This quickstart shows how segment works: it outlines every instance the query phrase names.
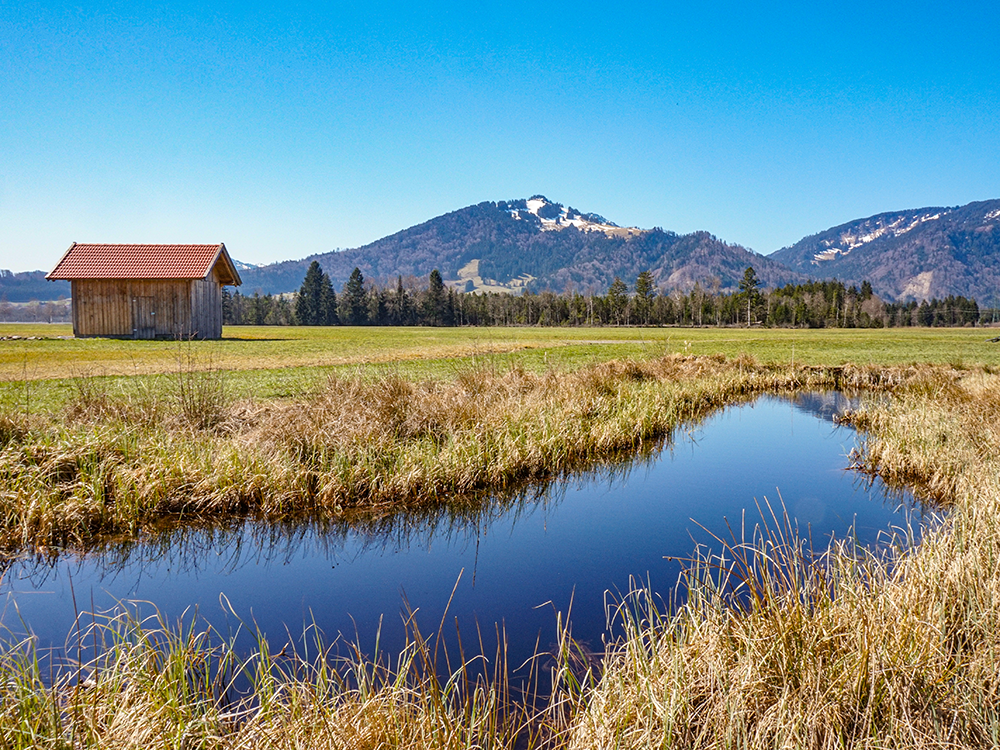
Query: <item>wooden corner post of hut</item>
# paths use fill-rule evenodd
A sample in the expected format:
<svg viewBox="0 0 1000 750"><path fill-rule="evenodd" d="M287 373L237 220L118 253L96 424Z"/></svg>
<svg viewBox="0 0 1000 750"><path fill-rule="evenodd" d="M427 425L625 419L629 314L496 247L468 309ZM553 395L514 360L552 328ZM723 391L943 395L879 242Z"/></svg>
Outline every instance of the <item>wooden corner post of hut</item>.
<svg viewBox="0 0 1000 750"><path fill-rule="evenodd" d="M242 282L224 244L192 245L89 244L73 243L46 278L50 280L69 280L71 285L73 328L76 337L105 337L141 339L168 338L219 339L222 333L222 286L239 286Z"/></svg>

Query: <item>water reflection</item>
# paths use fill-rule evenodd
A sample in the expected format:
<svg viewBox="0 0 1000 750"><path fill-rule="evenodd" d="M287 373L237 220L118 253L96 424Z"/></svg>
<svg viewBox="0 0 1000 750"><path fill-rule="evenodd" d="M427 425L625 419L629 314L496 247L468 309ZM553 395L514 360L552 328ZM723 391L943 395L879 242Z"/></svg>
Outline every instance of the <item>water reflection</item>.
<svg viewBox="0 0 1000 750"><path fill-rule="evenodd" d="M364 555L382 555L429 549L433 543L464 550L477 543L485 531L501 521L515 528L521 520L553 511L571 488L592 485L615 489L626 485L634 469L648 467L658 459L656 451L648 449L619 462L499 492L475 494L444 505L427 506L370 515L312 517L306 520L279 522L243 518L228 522L175 526L134 539L122 539L104 543L85 552L14 557L0 561L0 570L39 587L62 570L94 570L107 582L125 571L163 568L172 574L193 575L206 571L225 576L246 566L259 567L288 564L301 556L320 557L333 565L348 564ZM660 440L655 448L669 446L668 440Z"/></svg>
<svg viewBox="0 0 1000 750"><path fill-rule="evenodd" d="M790 397L789 401L798 409L805 413L810 414L822 420L831 421L838 415L857 409L862 405L862 394L853 394L837 391L815 391L798 393Z"/></svg>
<svg viewBox="0 0 1000 750"><path fill-rule="evenodd" d="M280 646L312 621L331 636L341 631L370 645L381 626L383 646L390 650L403 639L400 623L412 605L434 629L447 610L463 630L502 622L515 659L554 639L554 610L566 611L572 602L573 634L599 653L605 630L606 591L623 596L636 579L668 598L682 572L678 558L689 557L696 546L711 547L741 525L750 533L763 520L757 506L766 498L777 508L782 502L800 531L822 549L830 538L855 537L862 546L885 543L891 527L907 527L906 508L920 512L912 498L844 470L856 434L830 421L833 414L858 405L858 400L836 393L815 393L784 399L769 397L725 410L679 433L674 443L648 447L632 460L486 498L371 517L313 519L307 524L279 524L250 521L205 528L173 529L137 542L110 543L98 552L49 560L11 561L2 582L9 604L2 617L9 627L19 626L19 617L45 643L62 644L73 622L75 600L103 610L122 600L145 599L173 618L194 604L213 625L231 614L219 604L223 596L241 617L250 618Z"/></svg>

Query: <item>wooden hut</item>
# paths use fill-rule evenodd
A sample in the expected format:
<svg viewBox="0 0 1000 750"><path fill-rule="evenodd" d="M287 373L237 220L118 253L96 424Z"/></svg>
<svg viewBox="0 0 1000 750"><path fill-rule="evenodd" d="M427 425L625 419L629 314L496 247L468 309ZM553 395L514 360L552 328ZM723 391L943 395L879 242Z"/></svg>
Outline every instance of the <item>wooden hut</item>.
<svg viewBox="0 0 1000 750"><path fill-rule="evenodd" d="M218 339L222 332L222 289L224 285L238 286L242 282L224 244L198 245L77 244L73 243L46 279L71 281L73 326L76 337L107 337L145 339L162 338Z"/></svg>

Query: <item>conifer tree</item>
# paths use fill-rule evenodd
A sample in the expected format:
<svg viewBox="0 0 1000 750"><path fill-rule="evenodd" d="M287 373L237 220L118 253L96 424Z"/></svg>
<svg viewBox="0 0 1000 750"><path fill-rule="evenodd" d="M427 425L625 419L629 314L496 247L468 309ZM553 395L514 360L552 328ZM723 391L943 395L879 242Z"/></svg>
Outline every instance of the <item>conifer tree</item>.
<svg viewBox="0 0 1000 750"><path fill-rule="evenodd" d="M759 282L754 267L748 266L745 271L744 275L739 284L739 293L744 297L747 308L747 324L749 328L752 322L751 317L752 306L757 302Z"/></svg>
<svg viewBox="0 0 1000 750"><path fill-rule="evenodd" d="M337 305L337 298L333 288L332 282L327 274L323 273L323 288L322 301L323 321L325 325L335 325L339 324L339 319Z"/></svg>
<svg viewBox="0 0 1000 750"><path fill-rule="evenodd" d="M398 275L396 289L388 301L390 321L392 325L406 325L411 323L410 317L411 303L409 296L403 285L402 277Z"/></svg>
<svg viewBox="0 0 1000 750"><path fill-rule="evenodd" d="M346 325L365 325L368 321L368 311L366 301L366 295L364 287L364 278L359 268L355 267L351 274L342 291L340 303L340 321Z"/></svg>
<svg viewBox="0 0 1000 750"><path fill-rule="evenodd" d="M648 270L644 270L637 276L635 287L635 306L641 323L648 324L653 302L656 292L655 282L652 273Z"/></svg>
<svg viewBox="0 0 1000 750"><path fill-rule="evenodd" d="M620 324L622 315L627 304L628 287L620 278L616 276L608 291L606 298L610 320Z"/></svg>
<svg viewBox="0 0 1000 750"><path fill-rule="evenodd" d="M307 270L306 275L295 300L294 313L295 321L300 325L337 325L336 296L329 276L323 271L317 261L313 261Z"/></svg>
<svg viewBox="0 0 1000 750"><path fill-rule="evenodd" d="M305 277L297 295L295 305L295 318L300 325L319 325L325 323L324 296L324 274L318 261L314 260L308 268Z"/></svg>
<svg viewBox="0 0 1000 750"><path fill-rule="evenodd" d="M439 271L435 269L429 274L429 284L424 306L425 320L426 324L435 326L444 324L446 301L443 280Z"/></svg>

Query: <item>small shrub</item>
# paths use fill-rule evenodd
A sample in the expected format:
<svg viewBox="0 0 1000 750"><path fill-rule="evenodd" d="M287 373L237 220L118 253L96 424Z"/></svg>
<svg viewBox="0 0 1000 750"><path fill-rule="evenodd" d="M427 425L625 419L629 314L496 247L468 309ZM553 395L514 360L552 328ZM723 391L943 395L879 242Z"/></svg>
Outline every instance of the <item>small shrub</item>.
<svg viewBox="0 0 1000 750"><path fill-rule="evenodd" d="M211 430L226 420L229 401L224 371L210 365L207 369L199 369L191 357L181 361L176 377L177 387L177 402L179 407L181 420L184 425L200 430Z"/></svg>

